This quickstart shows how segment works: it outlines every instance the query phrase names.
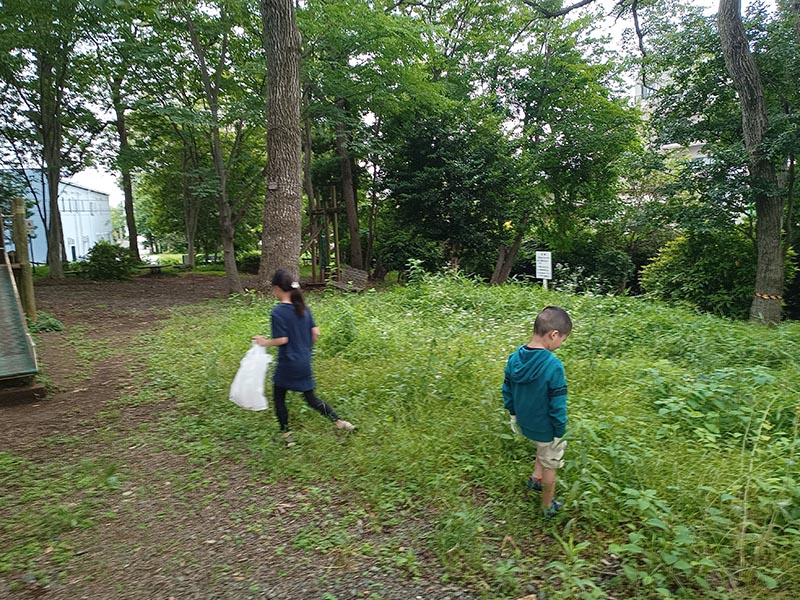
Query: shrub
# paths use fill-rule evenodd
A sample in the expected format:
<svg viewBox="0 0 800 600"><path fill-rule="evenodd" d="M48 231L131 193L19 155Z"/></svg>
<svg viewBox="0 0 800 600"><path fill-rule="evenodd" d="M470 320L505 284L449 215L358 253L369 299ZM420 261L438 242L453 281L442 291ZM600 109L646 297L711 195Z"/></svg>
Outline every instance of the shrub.
<svg viewBox="0 0 800 600"><path fill-rule="evenodd" d="M559 289L570 289L568 282L574 284L572 291L578 293L622 293L633 276L634 266L630 257L626 252L610 246L597 238L577 239L570 252L556 252L555 257L566 269L556 271L553 284Z"/></svg>
<svg viewBox="0 0 800 600"><path fill-rule="evenodd" d="M757 257L754 241L738 232L705 232L679 237L664 246L653 261L642 269L641 286L647 293L664 300L688 302L703 311L732 318L747 318L751 304Z"/></svg>
<svg viewBox="0 0 800 600"><path fill-rule="evenodd" d="M133 266L133 260L130 255L128 249L121 247L106 241L100 241L92 247L84 264L84 269L90 280L118 280L127 279Z"/></svg>
<svg viewBox="0 0 800 600"><path fill-rule="evenodd" d="M28 322L28 328L30 332L35 333L55 331L62 331L64 327L63 323L50 313L43 311L38 311L36 321L34 322Z"/></svg>
<svg viewBox="0 0 800 600"><path fill-rule="evenodd" d="M553 249L553 275L552 284L554 289L576 293L600 294L617 293L624 293L632 281L635 267L629 254L598 237L584 236L572 240L569 249ZM515 266L514 273L534 276L536 272L535 252L550 247L544 242L534 239L527 244Z"/></svg>
<svg viewBox="0 0 800 600"><path fill-rule="evenodd" d="M244 253L237 257L237 268L239 272L253 274L258 274L260 266L261 252L257 251L253 251Z"/></svg>

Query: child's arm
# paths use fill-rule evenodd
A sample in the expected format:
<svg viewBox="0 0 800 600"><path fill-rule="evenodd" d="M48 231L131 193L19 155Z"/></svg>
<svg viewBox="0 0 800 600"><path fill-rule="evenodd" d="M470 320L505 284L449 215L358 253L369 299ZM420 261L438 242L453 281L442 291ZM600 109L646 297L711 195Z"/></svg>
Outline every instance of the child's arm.
<svg viewBox="0 0 800 600"><path fill-rule="evenodd" d="M559 364L553 375L548 382L549 408L549 414L555 437L560 438L564 436L568 420L567 417L567 385L564 373L563 366Z"/></svg>
<svg viewBox="0 0 800 600"><path fill-rule="evenodd" d="M504 381L501 390L503 398L503 403L505 408L509 411L510 415L514 416L516 414L513 400L513 396L511 392L510 380L509 378L508 369L506 366L506 370L504 376Z"/></svg>
<svg viewBox="0 0 800 600"><path fill-rule="evenodd" d="M268 338L259 335L253 336L253 341L259 345L267 347L274 346L280 346L284 345L288 343L289 339L288 337Z"/></svg>
<svg viewBox="0 0 800 600"><path fill-rule="evenodd" d="M316 344L317 341L320 336L320 328L315 326L311 328L312 345Z"/></svg>

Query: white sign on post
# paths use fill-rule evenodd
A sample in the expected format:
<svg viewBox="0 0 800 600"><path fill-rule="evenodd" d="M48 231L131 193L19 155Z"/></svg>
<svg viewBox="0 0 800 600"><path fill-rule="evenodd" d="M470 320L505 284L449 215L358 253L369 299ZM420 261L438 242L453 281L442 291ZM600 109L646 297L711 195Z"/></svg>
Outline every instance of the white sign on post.
<svg viewBox="0 0 800 600"><path fill-rule="evenodd" d="M552 279L552 265L551 252L543 251L536 251L536 278L545 280Z"/></svg>

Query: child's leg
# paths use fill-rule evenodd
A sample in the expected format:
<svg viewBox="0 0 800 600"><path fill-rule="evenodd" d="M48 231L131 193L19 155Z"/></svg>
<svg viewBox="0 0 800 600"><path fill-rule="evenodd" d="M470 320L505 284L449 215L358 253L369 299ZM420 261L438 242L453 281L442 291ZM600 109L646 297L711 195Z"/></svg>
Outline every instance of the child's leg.
<svg viewBox="0 0 800 600"><path fill-rule="evenodd" d="M556 442L546 442L548 443L537 442L537 452L534 476L540 479L542 494L541 502L544 509L549 510L554 500L556 483L556 470L563 466L563 454L567 443L561 439Z"/></svg>
<svg viewBox="0 0 800 600"><path fill-rule="evenodd" d="M543 468L540 461L539 462L538 452L536 457L535 462L534 470L532 476L535 480L541 481L543 474Z"/></svg>
<svg viewBox="0 0 800 600"><path fill-rule="evenodd" d="M555 495L556 473L556 469L544 468L543 467L541 480L542 488L542 504L543 508L549 508L551 505Z"/></svg>
<svg viewBox="0 0 800 600"><path fill-rule="evenodd" d="M333 421L339 421L339 417L332 407L326 402L320 399L314 394L314 390L308 390L310 391L303 392L305 399L308 405Z"/></svg>
<svg viewBox="0 0 800 600"><path fill-rule="evenodd" d="M275 413L280 426L281 431L288 432L288 412L285 401L286 397L287 389L273 385L273 400Z"/></svg>

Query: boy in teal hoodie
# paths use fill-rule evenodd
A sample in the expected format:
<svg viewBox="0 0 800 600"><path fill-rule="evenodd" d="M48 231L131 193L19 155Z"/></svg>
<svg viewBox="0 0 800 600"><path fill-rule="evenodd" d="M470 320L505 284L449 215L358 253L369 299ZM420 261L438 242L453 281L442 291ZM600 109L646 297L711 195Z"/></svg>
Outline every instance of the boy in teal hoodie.
<svg viewBox="0 0 800 600"><path fill-rule="evenodd" d="M567 312L560 307L548 306L539 313L534 324L534 332L531 342L518 348L508 359L502 391L505 408L509 411L512 429L534 441L537 447L534 471L527 483L529 489L542 492L542 506L546 517L554 516L563 505L554 499L557 469L563 466L563 454L567 443L562 440L567 426L567 386L562 363L552 352L562 345L572 330L572 322Z"/></svg>

